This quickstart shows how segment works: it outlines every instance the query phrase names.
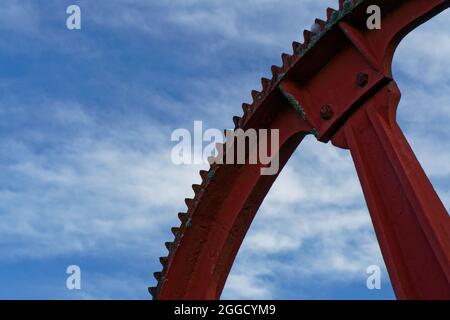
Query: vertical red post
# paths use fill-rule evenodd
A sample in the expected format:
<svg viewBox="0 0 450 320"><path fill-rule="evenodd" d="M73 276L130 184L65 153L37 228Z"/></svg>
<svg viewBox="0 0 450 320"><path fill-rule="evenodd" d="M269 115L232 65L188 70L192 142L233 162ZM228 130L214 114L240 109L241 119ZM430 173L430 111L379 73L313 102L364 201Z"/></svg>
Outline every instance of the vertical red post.
<svg viewBox="0 0 450 320"><path fill-rule="evenodd" d="M346 122L333 139L335 145L350 149L359 177L381 249L395 293L399 299L450 299L450 219L446 210L414 154L396 121L396 109L401 96L395 82L391 82L368 101Z"/></svg>

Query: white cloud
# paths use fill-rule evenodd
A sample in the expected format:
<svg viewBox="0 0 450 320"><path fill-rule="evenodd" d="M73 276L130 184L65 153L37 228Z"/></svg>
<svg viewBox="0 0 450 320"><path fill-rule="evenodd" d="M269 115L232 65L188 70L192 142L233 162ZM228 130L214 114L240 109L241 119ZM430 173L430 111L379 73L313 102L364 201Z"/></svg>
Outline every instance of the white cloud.
<svg viewBox="0 0 450 320"><path fill-rule="evenodd" d="M413 79L417 79L416 84L441 87L446 85L450 79L449 73L443 70L443 66L448 65L450 53L450 36L447 31L448 29L448 13L444 12L432 20L411 33L401 44L396 53L396 70Z"/></svg>
<svg viewBox="0 0 450 320"><path fill-rule="evenodd" d="M322 277L330 283L348 283L356 281L363 281L366 267L373 264L384 265L379 248L374 237L373 229L369 214L364 204L362 192L357 180L355 170L347 151L339 150L329 145L318 144L313 141L307 141L305 145L291 161L275 183L267 198L260 209L252 226L246 237L230 276L236 276L240 278L248 277L250 283L258 284L265 281L271 276L286 277L292 282L308 281L317 277ZM267 289L265 298L269 299L274 292L286 297L287 293L282 293L282 288L277 287L277 282L261 287ZM229 288L227 283L223 296L230 297L237 291ZM257 269L264 265L263 272L254 273L253 268ZM287 201L282 197L287 191Z"/></svg>
<svg viewBox="0 0 450 320"><path fill-rule="evenodd" d="M227 299L268 299L271 295L267 282L263 281L256 276L261 274L252 275L247 272L245 275L241 274L231 274L227 280L227 291L222 298Z"/></svg>
<svg viewBox="0 0 450 320"><path fill-rule="evenodd" d="M50 136L43 130L32 130L25 141L13 134L0 142L3 158L8 158L8 175L0 190L0 214L3 218L0 227L3 259L23 257L48 257L89 252L101 256L123 249L132 254L156 257L165 253L163 243L170 234L170 226L178 224L176 213L184 208L183 199L192 195L191 184L199 182L198 167L175 167L169 163L169 129L157 121L144 125L129 113L114 123L103 123L79 102L48 102L50 107L34 111L54 118L49 121L79 131L67 138ZM156 4L148 1L117 0L107 2L81 2L86 26L92 25L102 31L135 36L144 42L148 39L172 42L174 51L164 52L181 64L203 66L198 73L177 79L176 69L168 76L177 90L171 97L141 86L100 77L97 81L112 81L111 87L120 92L120 103L130 105L134 98L149 102L150 106L190 126L192 117L202 114L207 122L218 126L231 127L231 114L240 113L240 102L249 100L251 87L260 87L259 77L269 73L270 62L279 64L279 53L290 50L291 41L301 39L302 27L309 27L316 17L324 18L327 5L336 7L337 1L263 1L249 0L241 2L184 0ZM277 181L263 205L245 241L228 280L224 294L225 298L275 298L281 295L278 281L267 281L271 277L288 278L290 283L322 277L324 282L357 282L369 264L383 264L349 152L318 144L309 137ZM448 15L444 15L433 24L407 38L396 57L396 64L404 94L399 116L428 173L441 179L449 176L448 132L449 104L449 71L442 67L449 63ZM30 6L19 6L15 3L1 5L10 13L0 25L0 29L13 28L18 32L39 31L36 39L42 47L56 48L62 38L58 32L44 35L47 28L39 29L43 13ZM97 278L96 289L89 290L86 297L115 298L114 292L146 285L139 279L124 277L118 280L102 275ZM77 47L84 53L96 52L96 43L81 34ZM32 144L60 138L64 140L53 150L39 151ZM177 41L189 41L197 55L188 54L178 47ZM30 110L13 100L11 107L21 116ZM450 201L448 190L440 185L438 189L447 205ZM233 69L226 64L228 60L243 64ZM217 74L205 74L220 62L223 68L214 69ZM62 48L69 52L74 48L64 41ZM18 26L18 22L31 15L26 25ZM236 57L243 54L251 58L242 61ZM12 115L0 108L3 118Z"/></svg>
<svg viewBox="0 0 450 320"><path fill-rule="evenodd" d="M150 249L155 253L164 251L161 236L170 236L170 226L179 224L176 213L185 209L184 198L192 195L191 184L199 182L198 167L175 166L170 163L170 134L162 127L102 127L98 120L87 115L82 107L68 108L69 112L64 113L65 107L55 102L61 112L50 112L54 117L51 123L58 123L63 120L62 125L82 124L83 134L79 137L69 135L54 152L41 153L30 145L19 140L0 140L0 148L13 159L3 165L3 174L10 176L10 183L3 183L0 192L0 212L5 219L0 228L2 235L0 241L14 249L4 253L2 258L23 256L46 257L81 252L115 251L125 247L135 250L150 243L158 243ZM44 141L52 134L41 132ZM103 133L99 138L96 129ZM134 142L127 146L128 141Z"/></svg>
<svg viewBox="0 0 450 320"><path fill-rule="evenodd" d="M0 3L0 11L2 18L0 21L0 30L5 30L11 32L11 31L25 33L34 33L39 27L41 22L39 16L36 12L31 4L23 1L15 0L9 0L9 1Z"/></svg>
<svg viewBox="0 0 450 320"><path fill-rule="evenodd" d="M230 276L245 277L258 288L262 285L258 281L266 280L266 298L275 295L287 296L286 292L275 283L267 284L267 275L289 278L289 283L310 281L320 277L323 283L334 282L348 283L358 281L363 285L366 267L373 264L384 265L379 248L373 233L373 228L350 157L346 152L307 143L291 161L274 186L256 218L243 244ZM448 29L448 12L434 20L404 39L396 55L394 70L403 93L399 114L400 121L420 161L435 184L447 208L449 204L448 187L442 187L442 179L448 180L450 159L447 150L450 150L448 128L450 101L446 93L450 91L450 71L442 67L449 63L450 38L444 31ZM229 289L227 282L224 297L240 296L238 291ZM265 265L264 271L255 275L251 270ZM296 295L308 297L306 293Z"/></svg>

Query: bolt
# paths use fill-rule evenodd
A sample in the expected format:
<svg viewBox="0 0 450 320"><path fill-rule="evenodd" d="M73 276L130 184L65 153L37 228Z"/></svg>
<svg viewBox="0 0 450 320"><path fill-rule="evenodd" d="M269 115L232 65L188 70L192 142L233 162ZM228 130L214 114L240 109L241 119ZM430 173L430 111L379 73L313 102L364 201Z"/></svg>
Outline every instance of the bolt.
<svg viewBox="0 0 450 320"><path fill-rule="evenodd" d="M330 105L325 105L321 107L320 112L321 118L325 120L329 120L334 116L334 112Z"/></svg>
<svg viewBox="0 0 450 320"><path fill-rule="evenodd" d="M356 81L357 86L361 88L367 85L369 80L369 77L367 73L366 73L361 72L357 74Z"/></svg>

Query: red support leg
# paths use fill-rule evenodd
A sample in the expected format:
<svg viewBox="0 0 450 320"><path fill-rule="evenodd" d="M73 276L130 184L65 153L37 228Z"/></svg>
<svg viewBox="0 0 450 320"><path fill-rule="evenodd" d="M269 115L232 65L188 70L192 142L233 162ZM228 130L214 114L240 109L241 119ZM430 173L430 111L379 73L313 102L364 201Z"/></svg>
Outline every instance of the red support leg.
<svg viewBox="0 0 450 320"><path fill-rule="evenodd" d="M328 10L328 21L319 23L320 33L305 31L305 42L293 44L293 55L282 54L283 67L272 67L273 80L262 79L263 92L252 91L253 104L243 104L244 116L234 118L235 126L244 130L263 128L280 129L280 168L286 163L291 154L307 133L314 133L319 141L328 142L331 136L333 144L351 151L395 292L400 299L450 299L450 218L417 160L395 119L400 93L392 78L391 68L393 53L403 37L418 26L450 6L450 0L376 0L372 1L340 1L340 11ZM154 274L159 284L149 290L156 299L218 299L239 248L252 220L276 176L261 177L258 166L231 166L214 164L207 173L201 171L202 185L194 186L195 198L187 200L188 212L180 214L181 226L174 229L175 241L167 244L169 255L160 259L164 270ZM382 30L366 30L367 5L379 5L382 9Z"/></svg>
<svg viewBox="0 0 450 320"><path fill-rule="evenodd" d="M401 95L395 83L391 82L366 103L346 122L333 139L333 143L337 146L350 149L362 186L384 259L396 294L399 299L450 299L450 219L447 212L419 163L396 121L396 109Z"/></svg>

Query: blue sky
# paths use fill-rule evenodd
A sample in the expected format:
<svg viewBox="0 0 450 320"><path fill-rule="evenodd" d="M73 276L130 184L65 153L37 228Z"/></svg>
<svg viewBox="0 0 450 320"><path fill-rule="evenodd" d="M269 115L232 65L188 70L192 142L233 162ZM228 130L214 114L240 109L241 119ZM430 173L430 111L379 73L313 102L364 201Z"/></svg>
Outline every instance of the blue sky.
<svg viewBox="0 0 450 320"><path fill-rule="evenodd" d="M207 166L175 166L170 162L171 132L178 128L192 129L194 120L202 120L205 128L231 128L232 116L241 114L241 102L251 101L250 90L260 88L260 77L270 75L270 65L281 64L281 52L290 52L292 40L301 40L302 30L310 27L315 17L324 18L326 6L337 7L337 0L242 0L238 1L204 0L175 0L167 1L135 0L61 1L2 0L0 8L0 298L101 299L148 299L147 285L154 285L153 272L161 268L157 257L166 255L164 242L171 239L170 227L178 225L177 213L185 209L184 198L192 196L191 184L199 182L198 170ZM242 246L223 293L223 299L352 299L390 299L394 297L349 153L308 138L288 164L263 204ZM403 93L398 115L400 123L446 207L450 205L450 134L447 129L450 117L450 71L446 69L450 61L450 12L446 12L407 37L396 53L394 72ZM65 27L66 9L69 4L79 4L82 11L82 31L68 31ZM366 267L374 264L382 266L382 290L369 291L366 287ZM65 269L72 264L80 265L82 273L82 290L67 291Z"/></svg>

